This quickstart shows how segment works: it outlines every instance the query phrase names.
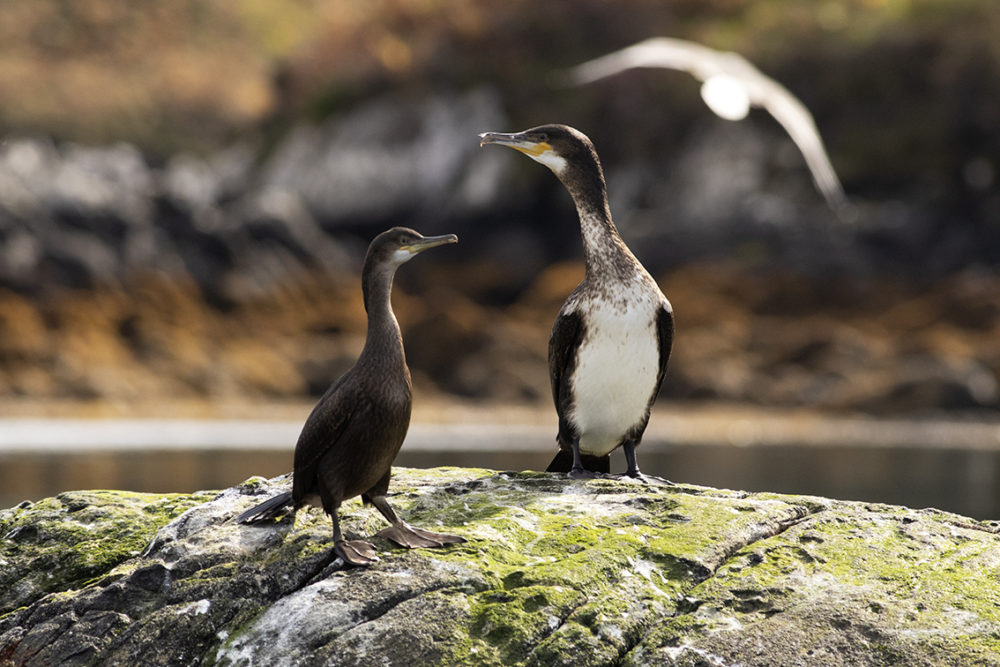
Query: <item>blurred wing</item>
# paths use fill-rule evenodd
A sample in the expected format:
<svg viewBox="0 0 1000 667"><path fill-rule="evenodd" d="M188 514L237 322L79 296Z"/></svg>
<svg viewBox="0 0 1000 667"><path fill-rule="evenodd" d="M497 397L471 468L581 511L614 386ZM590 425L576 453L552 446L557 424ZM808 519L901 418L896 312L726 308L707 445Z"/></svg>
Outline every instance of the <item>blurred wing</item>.
<svg viewBox="0 0 1000 667"><path fill-rule="evenodd" d="M569 73L570 79L577 84L588 83L617 74L628 69L646 67L664 68L685 71L701 80L722 71L720 67L720 52L696 43L672 38L651 38L607 55L586 62L571 69Z"/></svg>
<svg viewBox="0 0 1000 667"><path fill-rule="evenodd" d="M764 107L783 127L801 152L811 173L816 186L834 210L840 210L847 202L842 186L830 161L813 118L807 108L790 92L774 80L759 73L760 79L752 92L751 98L754 103Z"/></svg>

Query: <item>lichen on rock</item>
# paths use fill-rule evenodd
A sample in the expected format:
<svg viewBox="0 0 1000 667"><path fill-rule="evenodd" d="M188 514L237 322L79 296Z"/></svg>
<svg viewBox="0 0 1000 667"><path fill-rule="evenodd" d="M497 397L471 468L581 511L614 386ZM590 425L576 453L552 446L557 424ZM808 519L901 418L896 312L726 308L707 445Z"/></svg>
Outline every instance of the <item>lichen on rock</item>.
<svg viewBox="0 0 1000 667"><path fill-rule="evenodd" d="M609 479L576 481L557 474L452 468L394 470L392 504L413 525L462 534L468 543L407 552L375 537L382 561L366 569L347 569L332 556L329 519L314 509L264 527L233 524L233 515L288 485L288 478L254 479L220 493L164 496L110 492L76 492L1 512L0 665L127 664L140 654L146 664L293 665L737 665L1000 664L1000 537L997 526L941 512L774 494L760 494ZM343 505L342 520L346 534L370 537L384 525L377 513L354 500Z"/></svg>
<svg viewBox="0 0 1000 667"><path fill-rule="evenodd" d="M0 608L0 616L19 606L30 604L46 593L67 590L81 586L89 579L106 573L120 563L139 555L153 533L182 511L210 499L211 494L149 494L115 491L78 491L65 493L34 503L27 502L8 510L0 510Z"/></svg>

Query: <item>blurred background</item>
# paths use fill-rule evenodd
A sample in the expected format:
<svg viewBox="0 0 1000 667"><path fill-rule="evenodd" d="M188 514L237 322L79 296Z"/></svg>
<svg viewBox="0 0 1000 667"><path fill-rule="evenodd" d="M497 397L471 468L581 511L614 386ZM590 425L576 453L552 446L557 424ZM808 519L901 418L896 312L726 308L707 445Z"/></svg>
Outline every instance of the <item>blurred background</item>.
<svg viewBox="0 0 1000 667"><path fill-rule="evenodd" d="M527 0L249 0L238 3L134 3L123 0L13 0L0 6L0 506L87 486L171 492L224 487L250 476L288 472L297 431L320 393L355 360L365 338L359 272L367 241L393 224L460 236L460 245L432 251L399 271L394 298L415 383L415 421L397 464L544 468L554 450L555 425L545 359L549 328L562 301L582 276L581 243L573 204L552 173L510 151L478 148L479 131L515 131L550 121L571 124L592 137L605 166L614 216L623 236L672 301L677 320L674 356L639 458L644 471L684 482L942 507L982 518L1000 518L1000 39L1000 3L983 0L635 0L540 3ZM739 53L793 92L811 110L853 207L846 220L834 215L815 188L800 153L775 120L759 108L741 123L719 119L704 106L697 81L684 72L636 69L583 87L566 84L565 69L652 36L676 37Z"/></svg>

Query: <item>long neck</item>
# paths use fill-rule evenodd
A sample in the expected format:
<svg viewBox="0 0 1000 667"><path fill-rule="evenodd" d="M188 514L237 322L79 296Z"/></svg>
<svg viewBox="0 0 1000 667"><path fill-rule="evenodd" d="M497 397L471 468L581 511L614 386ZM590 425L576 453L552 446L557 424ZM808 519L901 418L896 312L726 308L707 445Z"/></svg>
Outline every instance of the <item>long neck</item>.
<svg viewBox="0 0 1000 667"><path fill-rule="evenodd" d="M604 179L598 164L597 171L585 174L576 173L574 178L564 179L564 184L574 200L579 217L587 275L591 276L596 273L607 274L610 270L619 275L623 268L631 265L634 261L634 257L620 236L611 216Z"/></svg>
<svg viewBox="0 0 1000 667"><path fill-rule="evenodd" d="M396 267L376 264L369 265L367 261L363 273L362 284L365 307L368 315L368 323L366 341L361 357L368 362L384 363L390 367L401 367L406 370L405 359L400 329L391 307L390 295Z"/></svg>

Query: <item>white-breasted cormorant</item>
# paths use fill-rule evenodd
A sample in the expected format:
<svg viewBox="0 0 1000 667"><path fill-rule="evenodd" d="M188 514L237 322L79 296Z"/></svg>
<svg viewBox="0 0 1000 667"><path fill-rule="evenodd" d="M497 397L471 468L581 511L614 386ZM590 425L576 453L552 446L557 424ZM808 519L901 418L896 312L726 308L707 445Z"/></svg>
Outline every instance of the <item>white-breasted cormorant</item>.
<svg viewBox="0 0 1000 667"><path fill-rule="evenodd" d="M360 495L365 503L373 505L391 525L377 534L405 547L432 547L465 541L462 537L434 533L412 527L397 517L386 498L393 462L407 433L411 414L411 378L405 359L400 329L391 307L390 294L396 268L426 249L458 241L455 235L425 237L411 229L395 227L377 236L371 243L365 259L362 280L364 303L368 316L367 341L356 363L327 390L305 422L295 449L292 490L273 497L241 514L236 520L243 523L272 519L308 504L319 506L332 518L335 554L351 565L368 565L376 559L375 547L365 540L343 540L336 511L344 500Z"/></svg>
<svg viewBox="0 0 1000 667"><path fill-rule="evenodd" d="M656 283L624 243L612 221L601 163L590 140L579 131L565 125L547 125L512 134L488 132L480 135L481 145L496 144L513 148L550 168L567 188L578 210L584 249L585 276L560 309L551 334L548 353L551 388L559 420L558 441L560 450L547 471L567 471L576 478L610 471L610 453L621 445L627 460L627 476L640 477L634 450L642 437L667 366L673 338L673 310Z"/></svg>

